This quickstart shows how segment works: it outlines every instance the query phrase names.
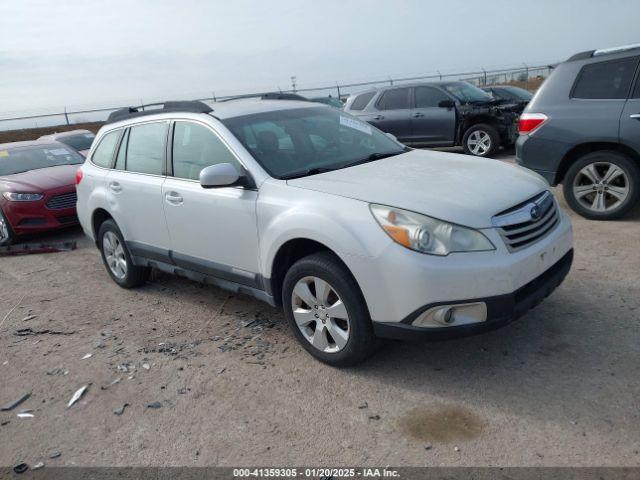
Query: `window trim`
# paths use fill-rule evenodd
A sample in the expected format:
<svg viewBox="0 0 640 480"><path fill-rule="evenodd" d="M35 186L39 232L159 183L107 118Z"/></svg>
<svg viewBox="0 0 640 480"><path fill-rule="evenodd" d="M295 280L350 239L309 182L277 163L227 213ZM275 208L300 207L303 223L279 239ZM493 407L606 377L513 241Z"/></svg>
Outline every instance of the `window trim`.
<svg viewBox="0 0 640 480"><path fill-rule="evenodd" d="M587 63L581 67L574 81L569 94L569 100L588 101L625 101L629 99L633 91L634 81L640 60L640 56L632 56L628 57L625 57L596 62ZM633 75L625 97L621 98L591 98L575 97L575 91L579 82L583 76L586 69L592 66L625 61L630 59L632 59L636 62Z"/></svg>
<svg viewBox="0 0 640 480"><path fill-rule="evenodd" d="M107 170L113 169L114 164L115 160L119 147L122 137L122 132L127 128L123 127L119 127L107 131L101 136L99 141L91 153L89 160L92 166L102 169ZM118 137L116 140L116 147L113 152L108 166L103 166L99 165L94 162L93 157L96 151L100 146L104 140L107 135L112 133L118 133Z"/></svg>
<svg viewBox="0 0 640 480"><path fill-rule="evenodd" d="M242 161L240 157L219 132L216 131L212 126L205 122L189 118L172 118L169 130L169 138L167 142L166 167L166 177L175 180L183 181L200 184L199 180L183 178L174 176L173 167L173 144L175 125L176 122L183 122L199 124L206 128L215 135L218 139L227 149L236 160L241 167L242 171L240 173L245 175L247 179L247 185L235 185L221 188L241 188L247 190L257 190L256 183L250 171Z"/></svg>
<svg viewBox="0 0 640 480"><path fill-rule="evenodd" d="M385 89L381 94L376 101L375 106L377 110L382 111L412 110L412 87L406 87L402 87L390 88ZM381 108L381 104L386 94L391 91L397 90L401 90L406 88L407 92L407 108L397 109L385 109Z"/></svg>

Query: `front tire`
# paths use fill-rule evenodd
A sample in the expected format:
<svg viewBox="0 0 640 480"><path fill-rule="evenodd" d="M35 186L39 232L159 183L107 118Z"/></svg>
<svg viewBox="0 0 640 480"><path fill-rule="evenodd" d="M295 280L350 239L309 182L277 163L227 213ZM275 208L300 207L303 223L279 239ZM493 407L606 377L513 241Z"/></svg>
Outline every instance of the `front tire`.
<svg viewBox="0 0 640 480"><path fill-rule="evenodd" d="M285 275L282 292L282 302L285 315L297 339L308 352L320 361L335 367L343 367L352 366L363 361L372 354L376 347L377 343L365 301L355 280L349 271L335 255L329 252L321 252L299 259Z"/></svg>
<svg viewBox="0 0 640 480"><path fill-rule="evenodd" d="M8 221L0 209L0 246L7 246L12 244L15 238L15 235Z"/></svg>
<svg viewBox="0 0 640 480"><path fill-rule="evenodd" d="M587 154L580 158L570 166L563 181L563 190L566 201L575 212L588 219L597 220L611 220L620 218L630 211L637 202L640 195L640 170L637 164L629 157L619 152L613 151L599 151Z"/></svg>
<svg viewBox="0 0 640 480"><path fill-rule="evenodd" d="M487 124L476 124L467 129L463 136L462 145L466 154L482 157L488 157L494 154L499 149L500 137L495 128Z"/></svg>
<svg viewBox="0 0 640 480"><path fill-rule="evenodd" d="M113 281L121 287L127 289L136 287L145 283L149 276L149 268L136 266L134 265L121 232L113 220L107 220L100 225L98 236L98 245L106 269Z"/></svg>

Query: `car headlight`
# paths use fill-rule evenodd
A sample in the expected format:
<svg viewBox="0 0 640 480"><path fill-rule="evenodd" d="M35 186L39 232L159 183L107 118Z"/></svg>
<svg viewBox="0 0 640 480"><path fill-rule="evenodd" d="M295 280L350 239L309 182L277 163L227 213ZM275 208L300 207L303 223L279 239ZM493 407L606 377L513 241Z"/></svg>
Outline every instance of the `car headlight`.
<svg viewBox="0 0 640 480"><path fill-rule="evenodd" d="M370 208L373 215L385 232L396 242L412 250L429 254L445 256L453 252L489 251L496 249L488 238L480 232L476 230L449 223L417 213L383 205L371 204Z"/></svg>
<svg viewBox="0 0 640 480"><path fill-rule="evenodd" d="M43 198L43 194L39 193L28 193L8 192L4 192L3 195L7 200L12 201L18 201L22 202L35 201L41 200Z"/></svg>

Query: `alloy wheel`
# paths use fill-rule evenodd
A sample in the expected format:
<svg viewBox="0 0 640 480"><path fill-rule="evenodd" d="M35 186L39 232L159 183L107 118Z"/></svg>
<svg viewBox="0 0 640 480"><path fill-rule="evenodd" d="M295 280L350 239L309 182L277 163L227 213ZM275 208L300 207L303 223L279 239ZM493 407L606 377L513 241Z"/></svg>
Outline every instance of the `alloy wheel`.
<svg viewBox="0 0 640 480"><path fill-rule="evenodd" d="M297 282L292 292L291 301L294 319L298 328L306 340L318 350L328 353L335 353L343 349L349 340L350 330L349 317L345 305L333 287L323 279L313 276L309 276L301 279Z"/></svg>
<svg viewBox="0 0 640 480"><path fill-rule="evenodd" d="M0 244L9 238L9 232L7 222L2 213L0 211Z"/></svg>
<svg viewBox="0 0 640 480"><path fill-rule="evenodd" d="M574 196L578 202L588 209L597 212L606 212L615 209L627 199L630 193L630 185L628 176L626 172L618 166L609 162L596 162L586 166L580 170L574 179L572 190Z"/></svg>
<svg viewBox="0 0 640 480"><path fill-rule="evenodd" d="M467 146L469 150L475 155L480 156L484 155L489 152L492 146L492 139L490 135L485 131L481 130L477 130L472 132L467 139Z"/></svg>
<svg viewBox="0 0 640 480"><path fill-rule="evenodd" d="M108 230L103 237L103 252L108 266L112 274L117 278L121 280L125 278L127 273L127 262L123 246L116 234Z"/></svg>

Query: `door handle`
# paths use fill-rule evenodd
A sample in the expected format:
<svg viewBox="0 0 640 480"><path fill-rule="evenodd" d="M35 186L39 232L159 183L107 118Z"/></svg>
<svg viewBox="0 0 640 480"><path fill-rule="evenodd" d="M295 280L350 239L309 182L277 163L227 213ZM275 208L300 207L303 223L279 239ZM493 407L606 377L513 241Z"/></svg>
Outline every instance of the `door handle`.
<svg viewBox="0 0 640 480"><path fill-rule="evenodd" d="M122 189L121 185L117 182L114 181L109 183L109 188L115 193L119 193L123 190Z"/></svg>
<svg viewBox="0 0 640 480"><path fill-rule="evenodd" d="M165 194L165 198L167 202L173 205L179 205L183 203L183 197L178 193L174 191L170 191Z"/></svg>
<svg viewBox="0 0 640 480"><path fill-rule="evenodd" d="M413 117L416 118L424 117L424 114L419 112L413 114Z"/></svg>
<svg viewBox="0 0 640 480"><path fill-rule="evenodd" d="M378 115L374 117L374 120L380 120L384 119L384 116L382 115Z"/></svg>
<svg viewBox="0 0 640 480"><path fill-rule="evenodd" d="M640 113L636 114L632 114L629 116L630 118L640 120Z"/></svg>

